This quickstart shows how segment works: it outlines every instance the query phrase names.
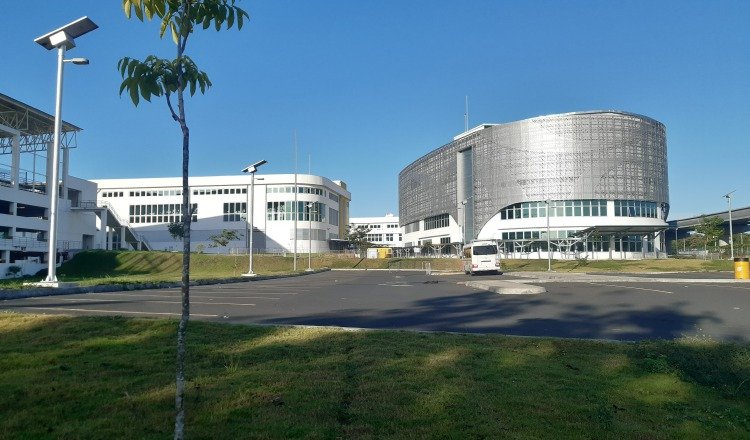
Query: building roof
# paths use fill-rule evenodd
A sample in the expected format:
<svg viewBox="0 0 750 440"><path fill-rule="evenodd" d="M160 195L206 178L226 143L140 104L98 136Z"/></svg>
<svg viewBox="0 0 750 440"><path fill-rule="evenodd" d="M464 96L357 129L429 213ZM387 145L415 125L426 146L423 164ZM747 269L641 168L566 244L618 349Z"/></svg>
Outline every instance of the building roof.
<svg viewBox="0 0 750 440"><path fill-rule="evenodd" d="M20 131L25 134L33 135L53 133L55 117L32 106L0 93L0 123L9 127ZM63 120L62 127L63 132L81 131L82 129ZM8 137L11 135L0 130L0 137Z"/></svg>

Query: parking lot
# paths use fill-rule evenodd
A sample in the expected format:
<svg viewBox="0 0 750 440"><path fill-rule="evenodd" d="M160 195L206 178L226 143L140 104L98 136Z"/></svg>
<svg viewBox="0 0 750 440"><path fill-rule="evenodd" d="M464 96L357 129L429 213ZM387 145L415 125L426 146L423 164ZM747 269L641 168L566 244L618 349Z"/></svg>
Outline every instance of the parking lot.
<svg viewBox="0 0 750 440"><path fill-rule="evenodd" d="M642 282L545 282L547 293L536 295L500 295L468 287L464 284L471 277L463 275L431 275L414 271L330 271L306 276L207 286L191 287L191 317L195 319L242 324L282 324L506 334L513 335L631 340L690 337L729 341L750 342L750 283L691 283L686 281ZM53 296L0 301L0 309L19 312L82 315L122 315L144 317L178 317L180 313L180 289L163 289ZM498 279L514 279L505 274ZM719 278L716 274L703 276Z"/></svg>

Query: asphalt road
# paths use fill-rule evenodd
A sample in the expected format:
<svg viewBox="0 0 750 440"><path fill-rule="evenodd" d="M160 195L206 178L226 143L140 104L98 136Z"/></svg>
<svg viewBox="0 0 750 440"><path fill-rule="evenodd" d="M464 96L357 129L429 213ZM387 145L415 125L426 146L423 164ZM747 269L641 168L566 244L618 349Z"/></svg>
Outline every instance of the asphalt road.
<svg viewBox="0 0 750 440"><path fill-rule="evenodd" d="M193 319L246 324L281 324L506 334L512 335L631 340L691 337L714 340L750 342L750 283L697 284L689 283L625 283L611 282L579 283L546 283L547 293L538 295L499 295L463 286L471 277L462 275L427 276L423 272L331 271L307 276L191 288L191 314ZM0 301L0 309L20 312L83 315L115 315L177 317L180 312L180 295L179 288L57 296Z"/></svg>

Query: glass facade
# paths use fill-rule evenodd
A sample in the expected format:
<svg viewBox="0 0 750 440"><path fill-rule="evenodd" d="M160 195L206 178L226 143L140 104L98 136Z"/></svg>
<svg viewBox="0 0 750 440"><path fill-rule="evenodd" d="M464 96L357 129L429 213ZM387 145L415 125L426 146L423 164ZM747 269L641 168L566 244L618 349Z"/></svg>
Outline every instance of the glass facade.
<svg viewBox="0 0 750 440"><path fill-rule="evenodd" d="M630 200L616 200L614 203L614 216L631 217L638 217L657 218L657 204L653 202Z"/></svg>
<svg viewBox="0 0 750 440"><path fill-rule="evenodd" d="M524 203L528 203L529 219L533 214L531 203L536 203L536 215L540 216L540 202L545 200L564 201L563 207L554 206L554 216L605 216L607 208L600 203L605 200L640 201L651 203L645 210L669 205L666 132L664 125L649 117L619 111L592 111L543 116L515 122L488 126L459 136L453 141L423 156L403 169L399 175L399 213L402 224L408 224L446 213L456 219L461 219L460 207L463 200L472 205L467 227L477 232L502 209L513 206L513 219L516 214L516 205L520 204L520 218L524 218ZM463 182L467 174L470 159L471 182ZM471 150L470 158L465 154Z"/></svg>
<svg viewBox="0 0 750 440"><path fill-rule="evenodd" d="M326 205L322 203L316 202L312 203L312 207L306 206L311 202L298 201L297 205L298 221L310 221L321 222L326 220ZM267 220L272 221L277 221L294 220L294 201L275 201L273 202L267 202Z"/></svg>
<svg viewBox="0 0 750 440"><path fill-rule="evenodd" d="M443 214L435 216L425 219L425 230L429 230L438 228L447 227L449 224L449 218L448 214Z"/></svg>
<svg viewBox="0 0 750 440"><path fill-rule="evenodd" d="M607 200L563 200L561 201L550 201L550 217L590 217L607 216ZM500 213L503 220L510 219L547 217L547 202L522 202L502 209Z"/></svg>

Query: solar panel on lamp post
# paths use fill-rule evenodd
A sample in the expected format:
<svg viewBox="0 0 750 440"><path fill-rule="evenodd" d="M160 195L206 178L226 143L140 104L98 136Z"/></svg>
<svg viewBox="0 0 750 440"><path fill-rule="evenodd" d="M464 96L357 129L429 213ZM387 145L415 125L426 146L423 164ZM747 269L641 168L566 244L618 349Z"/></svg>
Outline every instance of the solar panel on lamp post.
<svg viewBox="0 0 750 440"><path fill-rule="evenodd" d="M71 49L75 47L74 39L98 28L96 24L87 17L82 17L74 21L37 38L33 40L48 50L58 49L57 78L55 108L55 117L53 141L53 149L50 162L52 166L51 175L48 179L49 184L50 200L48 246L48 266L47 277L41 284L53 287L58 287L58 281L56 275L57 253L58 185L58 162L62 124L61 112L62 106L63 69L65 61L78 65L85 65L89 63L86 58L75 58L67 60L64 58L66 50Z"/></svg>
<svg viewBox="0 0 750 440"><path fill-rule="evenodd" d="M248 218L249 220L249 226L245 230L249 229L248 235L249 241L248 247L249 259L249 271L241 276L246 277L252 277L256 276L253 270L253 234L254 228L253 224L254 204L254 189L255 173L259 167L267 163L267 160L261 160L243 169L242 172L249 173L251 177L250 194L250 198L249 202L250 206Z"/></svg>

